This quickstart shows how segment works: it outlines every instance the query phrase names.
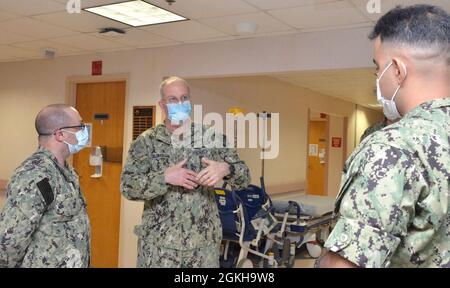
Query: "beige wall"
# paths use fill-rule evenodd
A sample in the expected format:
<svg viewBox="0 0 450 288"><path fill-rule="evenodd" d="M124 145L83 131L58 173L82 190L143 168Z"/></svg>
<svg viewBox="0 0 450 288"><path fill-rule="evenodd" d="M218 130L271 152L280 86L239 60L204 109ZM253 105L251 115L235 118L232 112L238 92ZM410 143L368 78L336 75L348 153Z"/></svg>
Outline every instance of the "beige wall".
<svg viewBox="0 0 450 288"><path fill-rule="evenodd" d="M344 115L339 116L331 115L329 123L329 134L328 149L329 153L328 160L328 179L327 192L328 196L335 197L338 193L341 178L341 174L344 162L345 143L349 141L348 136L346 139L345 136ZM341 148L332 147L332 137L337 137L342 139Z"/></svg>
<svg viewBox="0 0 450 288"><path fill-rule="evenodd" d="M356 135L359 135L356 140L356 143L360 144L360 137L368 127L375 123L383 120L384 116L381 112L370 109L367 108L362 106L358 106L356 115L358 119L356 127Z"/></svg>
<svg viewBox="0 0 450 288"><path fill-rule="evenodd" d="M158 86L163 77L169 75L177 75L190 78L287 72L312 70L372 67L372 44L367 40L368 28L354 29L260 38L208 43L202 43L160 48L58 58L53 60L41 60L13 63L0 63L0 135L3 135L0 151L0 178L9 178L21 161L37 147L36 136L33 126L36 113L44 106L51 103L66 102L68 98L66 94L68 78L75 76L90 76L91 61L103 59L104 75L128 74L124 150L128 149L131 139L132 105L155 105L159 95ZM137 238L132 234L133 226L141 220L142 204L123 199L121 214L120 267L135 267ZM353 115L351 107L336 105L337 100L329 101L329 97L318 97L315 99L307 98L303 100L301 110L303 114L307 106L327 113L338 109L340 115ZM267 110L279 109L274 99L266 101ZM300 136L296 136L295 141L299 143L299 148L306 151L305 142ZM290 175L273 181L296 181L295 177ZM274 84L269 89L271 95L281 95ZM301 116L299 120L290 115L286 121L305 121L307 116ZM356 129L349 129L349 137L354 136ZM284 133L289 133L292 127L286 126ZM304 170L299 165L299 174L304 174ZM161 118L159 108L156 117ZM257 167L257 162L250 164Z"/></svg>
<svg viewBox="0 0 450 288"><path fill-rule="evenodd" d="M194 103L203 104L204 112L217 112L224 115L229 107L237 106L243 108L245 113L266 111L280 114L280 150L277 159L265 160L265 182L269 193L280 192L290 192L289 188L296 190L306 187L307 171L307 145L308 109L312 108L317 111L330 114L330 137L344 137L344 117L350 117L355 111L354 104L324 95L266 76L253 77L237 77L210 79L189 80ZM342 169L344 148L332 148L330 143L329 152L328 173L329 177L327 187L329 195L336 195L339 187L340 177ZM260 149L239 149L239 153L242 159L246 161L252 173L252 182L258 185L261 172L261 161L259 155ZM350 139L345 139L346 143Z"/></svg>

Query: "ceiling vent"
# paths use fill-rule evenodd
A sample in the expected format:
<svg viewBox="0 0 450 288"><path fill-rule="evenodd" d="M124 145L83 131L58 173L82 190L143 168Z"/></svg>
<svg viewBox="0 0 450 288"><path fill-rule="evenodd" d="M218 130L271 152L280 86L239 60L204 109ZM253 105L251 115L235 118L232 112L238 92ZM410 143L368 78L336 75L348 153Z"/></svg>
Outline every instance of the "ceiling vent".
<svg viewBox="0 0 450 288"><path fill-rule="evenodd" d="M104 36L112 37L116 37L125 35L127 33L124 30L116 28L108 28L110 27L101 29L99 33Z"/></svg>

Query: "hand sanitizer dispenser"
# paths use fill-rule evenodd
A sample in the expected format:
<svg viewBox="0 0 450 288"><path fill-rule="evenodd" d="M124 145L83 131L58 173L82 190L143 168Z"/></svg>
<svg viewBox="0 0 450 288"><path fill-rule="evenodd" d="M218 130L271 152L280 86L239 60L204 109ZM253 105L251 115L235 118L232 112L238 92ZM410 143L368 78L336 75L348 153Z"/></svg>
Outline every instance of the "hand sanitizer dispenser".
<svg viewBox="0 0 450 288"><path fill-rule="evenodd" d="M89 163L90 165L95 167L95 172L92 176L91 174L91 178L98 178L102 177L102 176L103 156L101 151L101 147L97 146L92 147L92 148L89 160Z"/></svg>

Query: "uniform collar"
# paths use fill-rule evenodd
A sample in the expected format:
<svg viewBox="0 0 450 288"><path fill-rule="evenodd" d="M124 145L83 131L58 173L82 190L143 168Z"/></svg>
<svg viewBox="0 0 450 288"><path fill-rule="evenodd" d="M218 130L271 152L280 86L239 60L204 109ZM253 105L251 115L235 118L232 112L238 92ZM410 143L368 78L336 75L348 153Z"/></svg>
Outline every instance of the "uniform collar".
<svg viewBox="0 0 450 288"><path fill-rule="evenodd" d="M165 124L159 124L155 129L155 138L165 143L170 145L171 143L171 137L172 133L168 130Z"/></svg>
<svg viewBox="0 0 450 288"><path fill-rule="evenodd" d="M66 172L71 170L69 166L65 160L65 162L64 167L61 167L57 159L50 150L42 146L39 146L36 152L37 154L41 154L48 158L53 162L54 162L55 165L66 173Z"/></svg>
<svg viewBox="0 0 450 288"><path fill-rule="evenodd" d="M421 104L415 108L409 113L408 114L412 115L416 115L421 113L421 112L425 110L428 111L434 109L440 108L442 107L446 107L450 106L450 97L448 97L446 98L436 99L425 102Z"/></svg>
<svg viewBox="0 0 450 288"><path fill-rule="evenodd" d="M192 122L190 126L191 132L190 130L190 134L187 135L191 137L191 147L198 147L199 143L194 143L194 141L201 142L205 127L203 127L203 125ZM172 133L168 130L166 125L164 124L159 124L155 129L155 138L167 144L171 145L172 143ZM194 137L191 136L194 135Z"/></svg>

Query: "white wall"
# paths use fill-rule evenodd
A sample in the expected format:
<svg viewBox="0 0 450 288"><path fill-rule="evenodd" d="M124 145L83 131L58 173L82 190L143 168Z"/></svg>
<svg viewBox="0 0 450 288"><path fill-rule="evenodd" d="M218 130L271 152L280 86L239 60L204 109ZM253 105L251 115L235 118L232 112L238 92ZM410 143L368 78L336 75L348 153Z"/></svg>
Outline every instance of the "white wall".
<svg viewBox="0 0 450 288"><path fill-rule="evenodd" d="M42 60L13 63L0 63L0 134L3 135L0 150L0 178L9 178L14 168L37 147L36 136L33 128L35 115L44 106L51 103L66 102L69 95L65 95L67 79L72 76L90 76L91 60L103 60L104 74L128 74L128 96L126 104L126 127L131 127L132 122L131 113L133 105L155 105L159 95L158 87L162 77L169 75L177 75L190 78L252 74L312 70L371 67L372 45L367 39L369 29L365 28L300 34L283 36L197 44L150 49L143 49L93 55L87 55L58 58L54 60ZM134 267L136 256L136 239L132 233L133 226L140 221L142 207L140 203L122 200L120 255L120 267ZM315 107L324 112L334 111L333 103L325 99L308 103L308 107ZM132 135L131 129L127 128L125 132L124 150L128 149ZM158 108L157 119L161 117Z"/></svg>

